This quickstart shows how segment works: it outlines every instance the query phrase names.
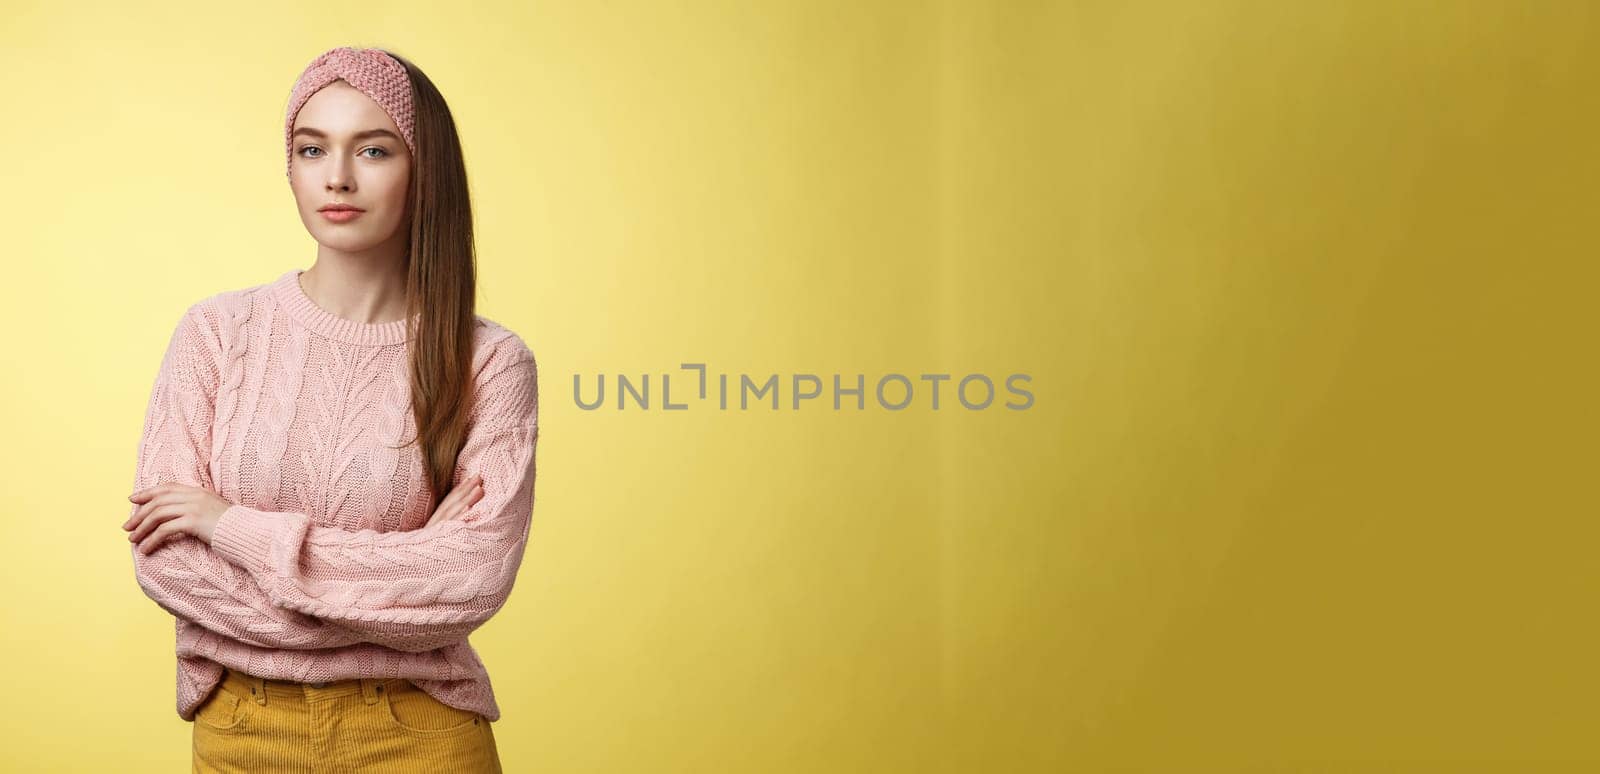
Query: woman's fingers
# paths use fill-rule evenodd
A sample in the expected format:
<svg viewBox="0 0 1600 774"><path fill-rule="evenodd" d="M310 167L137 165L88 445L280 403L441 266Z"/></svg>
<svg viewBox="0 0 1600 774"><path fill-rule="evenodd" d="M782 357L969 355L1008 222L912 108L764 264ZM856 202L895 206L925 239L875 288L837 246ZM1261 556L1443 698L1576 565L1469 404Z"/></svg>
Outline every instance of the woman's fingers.
<svg viewBox="0 0 1600 774"><path fill-rule="evenodd" d="M481 485L481 476L475 474L463 482L463 485L452 491L449 499L452 507L458 507L466 503L477 487Z"/></svg>
<svg viewBox="0 0 1600 774"><path fill-rule="evenodd" d="M463 485L457 487L445 498L445 502L440 505L456 506L465 500L477 483L476 476L463 482Z"/></svg>
<svg viewBox="0 0 1600 774"><path fill-rule="evenodd" d="M183 515L184 511L181 506L170 505L157 509L141 521L137 528L132 531L129 536L129 541L137 543L167 522Z"/></svg>
<svg viewBox="0 0 1600 774"><path fill-rule="evenodd" d="M150 513L149 500L135 500L139 505L135 508L127 521L122 525L125 530L130 530L136 528L141 521Z"/></svg>
<svg viewBox="0 0 1600 774"><path fill-rule="evenodd" d="M437 510L446 508L458 502L464 498L466 494L476 483L476 476L463 481L461 485L454 487L441 501Z"/></svg>
<svg viewBox="0 0 1600 774"><path fill-rule="evenodd" d="M474 492L479 490L481 485L475 484L471 486L461 488L459 492L460 496L455 498L440 510L439 521L456 518L465 513L470 504L469 498Z"/></svg>
<svg viewBox="0 0 1600 774"><path fill-rule="evenodd" d="M155 494L165 491L170 486L167 484L159 484L154 486L139 490L134 492L129 496L129 500L133 502L140 502Z"/></svg>
<svg viewBox="0 0 1600 774"><path fill-rule="evenodd" d="M469 486L458 486L443 498L436 508L429 521L430 525L447 517L455 505L464 496L464 492Z"/></svg>
<svg viewBox="0 0 1600 774"><path fill-rule="evenodd" d="M429 520L427 526L462 515L474 503L482 497L481 476L474 475L465 485L456 488L444 499Z"/></svg>
<svg viewBox="0 0 1600 774"><path fill-rule="evenodd" d="M144 539L139 542L138 549L142 554L148 554L158 546L168 537L176 533L187 532L186 526L188 522L182 518L174 518L164 522Z"/></svg>
<svg viewBox="0 0 1600 774"><path fill-rule="evenodd" d="M157 528L162 525L162 521L178 517L179 513L172 510L157 510L157 512L151 513L139 521L139 525L134 527L128 535L128 542L138 542Z"/></svg>
<svg viewBox="0 0 1600 774"><path fill-rule="evenodd" d="M127 522L122 527L130 530L135 528L152 513L158 508L167 505L181 503L188 499L185 492L170 486L163 486L136 493L134 497L144 496L134 502L141 502Z"/></svg>
<svg viewBox="0 0 1600 774"><path fill-rule="evenodd" d="M470 508L474 504L481 500L484 495L483 485L479 482L469 491L467 496L460 505L457 515L464 515Z"/></svg>

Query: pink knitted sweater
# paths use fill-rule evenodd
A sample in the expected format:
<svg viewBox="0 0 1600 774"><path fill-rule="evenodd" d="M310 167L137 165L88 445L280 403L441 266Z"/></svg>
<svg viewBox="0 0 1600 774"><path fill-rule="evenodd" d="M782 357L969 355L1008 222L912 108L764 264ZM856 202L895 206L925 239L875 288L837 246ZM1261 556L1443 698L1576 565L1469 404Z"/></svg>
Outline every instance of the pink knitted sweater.
<svg viewBox="0 0 1600 774"><path fill-rule="evenodd" d="M427 488L411 410L406 321L368 325L333 316L305 296L296 269L267 284L220 293L193 304L178 322L154 383L139 448L135 490L170 481L207 488L232 504L217 523L211 546L188 534L168 539L147 556L132 549L137 583L152 600L176 617L177 711L187 721L221 678L224 666L261 677L313 682L362 677L406 677L441 702L497 720L501 715L485 668L466 637L506 603L525 549L532 513L537 435L537 367L531 351L515 333L479 315L474 326L473 375L477 395L451 484L481 473L485 495L464 515L426 527L436 499Z"/></svg>

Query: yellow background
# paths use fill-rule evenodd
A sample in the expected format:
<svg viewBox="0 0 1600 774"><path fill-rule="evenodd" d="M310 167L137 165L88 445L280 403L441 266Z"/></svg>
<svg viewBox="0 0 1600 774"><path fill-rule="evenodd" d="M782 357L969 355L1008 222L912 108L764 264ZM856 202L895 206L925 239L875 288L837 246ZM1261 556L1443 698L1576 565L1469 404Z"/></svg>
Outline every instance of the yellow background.
<svg viewBox="0 0 1600 774"><path fill-rule="evenodd" d="M1595 656L1595 247L1600 6L1582 2L946 2L503 3L5 4L0 40L4 93L4 414L5 750L0 766L22 771L176 771L188 766L189 726L175 715L171 619L136 587L123 531L142 414L167 336L189 302L310 266L315 253L283 178L282 110L292 81L315 54L335 45L387 45L421 65L442 89L464 136L480 236L481 313L521 333L542 365L542 429L533 535L512 602L475 636L505 713L495 728L509 772L1169 772L1588 771L1600 764ZM910 409L739 411L579 411L572 376L661 373L689 360L732 374L1032 374L1031 410Z"/></svg>

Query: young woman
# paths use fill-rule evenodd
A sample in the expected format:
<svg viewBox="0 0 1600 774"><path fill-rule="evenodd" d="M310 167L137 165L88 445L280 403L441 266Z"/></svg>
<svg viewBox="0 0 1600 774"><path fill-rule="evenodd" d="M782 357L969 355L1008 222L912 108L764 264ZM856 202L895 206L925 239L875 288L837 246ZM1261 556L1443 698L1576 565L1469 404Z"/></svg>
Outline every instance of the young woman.
<svg viewBox="0 0 1600 774"><path fill-rule="evenodd" d="M301 219L319 246L315 265L251 287L219 293L189 306L171 337L146 412L128 529L138 584L176 619L178 715L192 722L195 771L355 770L458 772L501 770L490 722L501 717L487 672L466 637L500 609L510 594L526 543L533 504L537 423L537 369L533 354L515 333L474 312L475 276L471 215L463 158L450 111L430 80L410 62L382 50L338 47L315 58L292 90L285 125L289 180Z"/></svg>

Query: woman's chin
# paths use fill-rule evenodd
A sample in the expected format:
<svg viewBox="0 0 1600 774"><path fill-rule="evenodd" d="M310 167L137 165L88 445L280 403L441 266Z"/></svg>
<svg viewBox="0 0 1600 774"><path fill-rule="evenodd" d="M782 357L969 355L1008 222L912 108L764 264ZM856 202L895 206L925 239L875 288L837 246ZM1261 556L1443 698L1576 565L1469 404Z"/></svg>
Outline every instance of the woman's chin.
<svg viewBox="0 0 1600 774"><path fill-rule="evenodd" d="M373 238L354 229L347 230L337 227L320 226L311 230L311 234L320 246L345 252L359 252L375 247L384 240Z"/></svg>

